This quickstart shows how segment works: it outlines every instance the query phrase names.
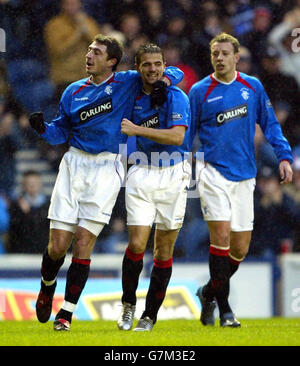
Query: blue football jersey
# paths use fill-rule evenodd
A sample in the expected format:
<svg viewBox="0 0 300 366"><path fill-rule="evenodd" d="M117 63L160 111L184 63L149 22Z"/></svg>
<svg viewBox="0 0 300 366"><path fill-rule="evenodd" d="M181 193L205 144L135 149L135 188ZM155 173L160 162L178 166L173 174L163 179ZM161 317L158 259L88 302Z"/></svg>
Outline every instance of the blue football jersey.
<svg viewBox="0 0 300 366"><path fill-rule="evenodd" d="M166 166L173 165L181 161L187 157L191 147L191 137L189 133L190 119L190 105L187 95L179 88L172 86L167 88L167 101L160 107L152 109L149 95L143 93L136 98L132 121L136 124L147 128L168 129L177 126L182 126L186 127L186 131L184 140L181 146L161 144L144 137L136 136L136 143L137 151L141 153L134 155L135 160L139 160L139 163L160 166Z"/></svg>
<svg viewBox="0 0 300 366"><path fill-rule="evenodd" d="M113 73L110 78L98 85L91 82L90 78L86 78L75 82L68 86L64 92L61 98L57 117L49 123L46 123L46 132L40 136L52 145L61 144L68 141L70 145L86 152L96 154L104 151L114 153L119 153L120 149L119 145L126 143L127 136L121 133L121 124L122 118L131 118L134 104L136 97L140 92L142 85L140 76L137 71L129 70L131 71ZM169 78L172 83L177 84L182 80L183 74L181 70L175 67L167 67L164 74Z"/></svg>
<svg viewBox="0 0 300 366"><path fill-rule="evenodd" d="M254 139L257 122L260 126L267 140L272 146L279 161L286 160L292 163L293 159L290 146L282 133L281 127L275 115L273 108L261 82L256 78L237 71L236 78L230 83L224 83L216 80L212 74L194 84L189 94L192 118L192 130L195 135L197 130L201 144L200 151L204 152L204 160L212 165L226 178L233 181L239 181L255 177L257 172Z"/></svg>

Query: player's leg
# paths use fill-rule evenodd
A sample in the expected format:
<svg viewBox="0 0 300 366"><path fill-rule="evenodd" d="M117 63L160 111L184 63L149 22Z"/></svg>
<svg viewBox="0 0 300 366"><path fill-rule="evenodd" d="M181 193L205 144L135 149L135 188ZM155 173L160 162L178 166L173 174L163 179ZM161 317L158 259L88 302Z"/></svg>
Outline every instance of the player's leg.
<svg viewBox="0 0 300 366"><path fill-rule="evenodd" d="M228 260L228 256L230 245L230 222L226 221L208 221L207 223L209 228L210 236L209 259L210 281L211 286L204 287L203 292L204 297L210 301L215 297L218 304L220 315L221 316L226 313L231 312L230 306L228 302L229 290L230 268Z"/></svg>
<svg viewBox="0 0 300 366"><path fill-rule="evenodd" d="M88 278L90 269L91 256L97 237L103 229L104 224L88 220L84 220L80 219L77 229L75 233L73 248L73 254L72 261L67 273L66 282L64 301L62 307L57 314L54 323L54 330L69 330L72 319L72 316Z"/></svg>
<svg viewBox="0 0 300 366"><path fill-rule="evenodd" d="M73 236L73 225L67 225L63 223L55 222L51 221L50 228L49 241L48 245L43 254L41 270L42 277L41 282L41 287L36 304L36 312L38 320L43 323L48 321L51 315L52 307L52 302L56 286L56 279L58 272L64 261L66 253L71 244Z"/></svg>
<svg viewBox="0 0 300 366"><path fill-rule="evenodd" d="M231 231L230 238L230 249L228 257L229 262L230 266L230 278L238 269L240 264L245 258L248 252L250 244L251 239L252 231L235 232Z"/></svg>
<svg viewBox="0 0 300 366"><path fill-rule="evenodd" d="M240 264L246 256L248 251L251 238L251 231L241 232L236 232L230 231L230 250L228 255L229 267L229 274L230 278L235 274L238 269ZM215 307L214 303L214 299L215 295L212 287L211 278L208 283L204 286L198 289L198 293L197 294L202 304L206 301L209 302L205 305L201 307L207 310L207 311L201 314L202 318L202 322L206 325L213 325L214 321L213 312ZM203 292L206 296L204 297ZM207 319L211 319L210 321Z"/></svg>
<svg viewBox="0 0 300 366"><path fill-rule="evenodd" d="M122 301L123 309L117 323L120 330L130 330L132 327L136 303L136 292L140 274L143 268L143 260L144 254L151 231L151 226L144 226L128 225L129 237L129 243L124 254L122 265L122 288L123 292L121 300Z"/></svg>
<svg viewBox="0 0 300 366"><path fill-rule="evenodd" d="M156 229L155 233L154 248L154 257L153 266L150 277L150 283L146 298L145 309L137 326L134 330L137 331L151 330L156 322L158 312L163 302L170 279L171 278L174 246L178 235L179 229L173 230L164 230Z"/></svg>

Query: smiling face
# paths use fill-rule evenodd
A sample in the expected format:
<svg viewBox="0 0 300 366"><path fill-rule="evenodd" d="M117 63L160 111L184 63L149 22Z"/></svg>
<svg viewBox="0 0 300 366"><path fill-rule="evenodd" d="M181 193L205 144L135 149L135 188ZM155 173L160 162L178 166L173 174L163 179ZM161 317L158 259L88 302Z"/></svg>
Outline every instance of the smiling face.
<svg viewBox="0 0 300 366"><path fill-rule="evenodd" d="M145 91L152 91L152 84L161 78L165 69L165 64L163 60L163 57L161 53L145 53L141 55L140 61L138 65L136 65L137 69L141 76L143 83Z"/></svg>
<svg viewBox="0 0 300 366"><path fill-rule="evenodd" d="M107 51L107 46L96 42L94 42L88 47L88 51L86 55L86 71L88 75L92 76L92 80L97 83L107 76L107 77L112 73L112 68L116 61L116 59L112 58L109 59Z"/></svg>
<svg viewBox="0 0 300 366"><path fill-rule="evenodd" d="M228 82L232 80L235 76L236 66L239 59L239 53L235 53L233 45L229 42L216 42L211 45L211 62L215 72L215 76L219 79L223 81Z"/></svg>

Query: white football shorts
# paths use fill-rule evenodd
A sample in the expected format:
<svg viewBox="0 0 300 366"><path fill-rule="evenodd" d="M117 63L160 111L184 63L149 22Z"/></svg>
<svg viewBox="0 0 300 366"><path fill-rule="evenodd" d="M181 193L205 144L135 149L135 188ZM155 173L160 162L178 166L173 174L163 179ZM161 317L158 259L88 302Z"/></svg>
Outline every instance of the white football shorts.
<svg viewBox="0 0 300 366"><path fill-rule="evenodd" d="M256 182L255 178L253 178L237 182L228 180L222 175L210 164L197 161L196 175L198 179L197 185L201 203L201 207L205 221L230 221L231 225L231 230L235 232L248 231L253 231L254 210L253 195Z"/></svg>
<svg viewBox="0 0 300 366"><path fill-rule="evenodd" d="M70 146L69 151L65 153L60 164L59 171L51 197L51 201L48 214L48 218L52 220L52 227L59 228L55 222L61 222L66 224L70 231L75 232L70 225L79 225L85 227L85 223L92 228L92 232L97 232L96 228L92 227L98 223L108 224L111 216L112 210L114 206L124 178L124 169L120 159L120 155L105 152L94 155L80 150Z"/></svg>
<svg viewBox="0 0 300 366"><path fill-rule="evenodd" d="M159 230L173 230L181 228L184 218L186 206L187 194L187 188L189 187L191 176L191 166L186 160L173 166L163 167L159 167L143 165L133 165L129 170L127 175L125 199L127 214L127 224L131 225L152 226L154 222Z"/></svg>

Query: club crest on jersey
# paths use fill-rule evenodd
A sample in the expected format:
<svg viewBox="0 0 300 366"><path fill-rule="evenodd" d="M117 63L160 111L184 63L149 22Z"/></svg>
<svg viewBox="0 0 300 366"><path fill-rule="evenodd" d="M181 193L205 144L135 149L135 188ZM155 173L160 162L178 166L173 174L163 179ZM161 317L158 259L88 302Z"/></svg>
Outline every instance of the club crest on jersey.
<svg viewBox="0 0 300 366"><path fill-rule="evenodd" d="M157 113L153 115L149 117L148 117L141 122L140 125L140 126L150 128L156 128L160 126L158 113Z"/></svg>
<svg viewBox="0 0 300 366"><path fill-rule="evenodd" d="M243 105L238 106L221 112L216 115L216 119L218 124L218 126L224 125L223 124L235 119L242 118L248 115L248 108L247 104L243 104Z"/></svg>
<svg viewBox="0 0 300 366"><path fill-rule="evenodd" d="M108 98L100 102L99 104L99 101L96 105L90 106L89 107L91 108L84 107L86 108L83 108L79 111L80 123L84 123L97 116L111 112L113 110L112 103L112 98Z"/></svg>
<svg viewBox="0 0 300 366"><path fill-rule="evenodd" d="M242 88L241 90L241 94L244 100L248 100L249 96L249 90L246 88Z"/></svg>
<svg viewBox="0 0 300 366"><path fill-rule="evenodd" d="M112 93L112 86L111 85L107 85L104 90L105 93L109 95L113 94Z"/></svg>

